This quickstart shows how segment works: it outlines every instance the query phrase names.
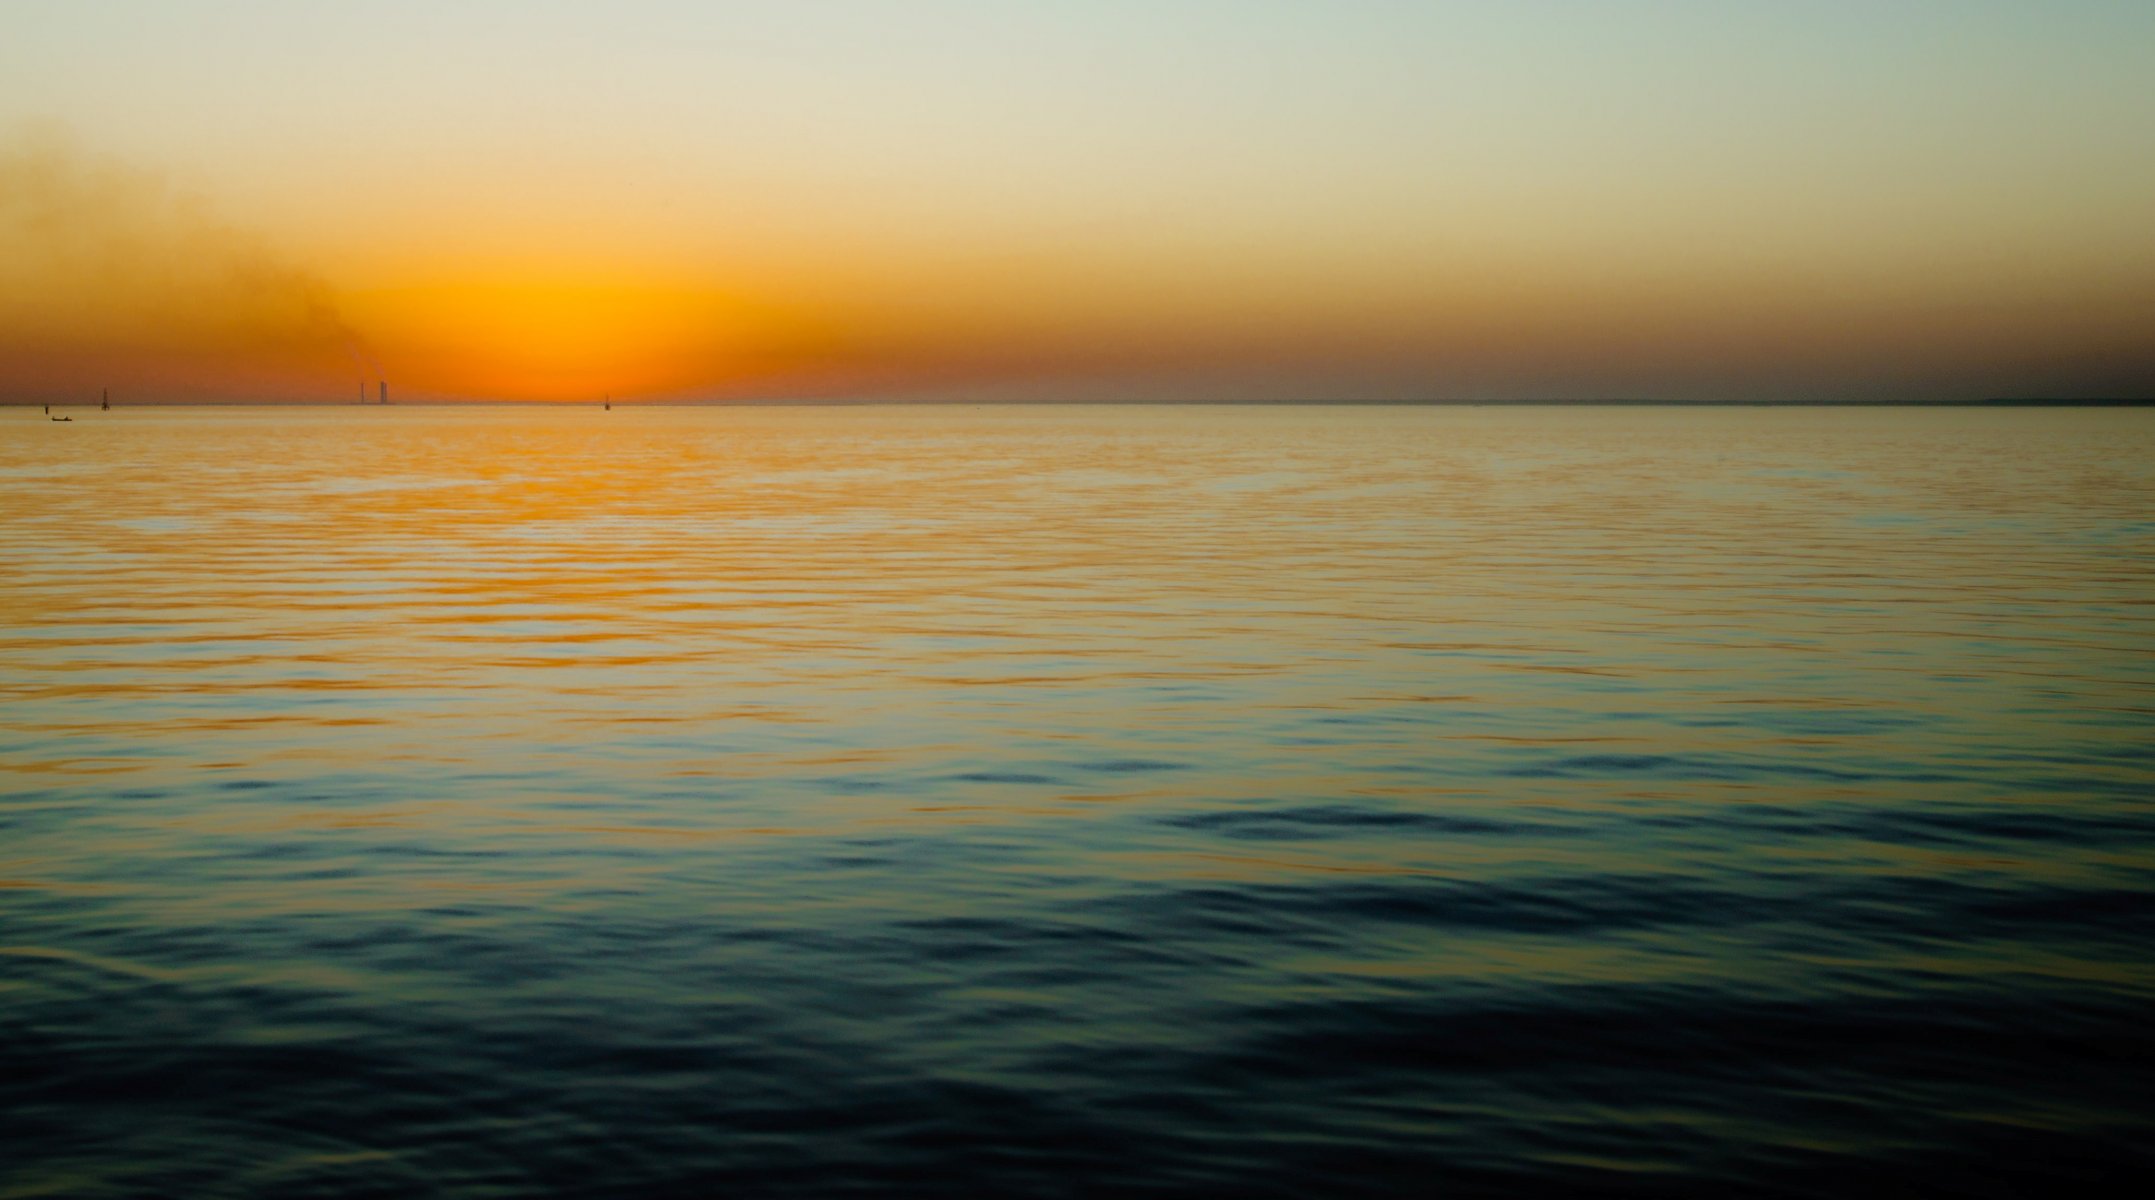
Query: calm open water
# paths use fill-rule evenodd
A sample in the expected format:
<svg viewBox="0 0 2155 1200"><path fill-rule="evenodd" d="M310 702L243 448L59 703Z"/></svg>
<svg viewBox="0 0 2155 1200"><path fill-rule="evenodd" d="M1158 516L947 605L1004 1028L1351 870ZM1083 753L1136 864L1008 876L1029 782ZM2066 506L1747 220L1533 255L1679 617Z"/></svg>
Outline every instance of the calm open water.
<svg viewBox="0 0 2155 1200"><path fill-rule="evenodd" d="M0 1197L436 1197L782 1195L2049 1194L2124 1187L2155 1158L2155 410L924 408L134 410L0 413Z"/></svg>

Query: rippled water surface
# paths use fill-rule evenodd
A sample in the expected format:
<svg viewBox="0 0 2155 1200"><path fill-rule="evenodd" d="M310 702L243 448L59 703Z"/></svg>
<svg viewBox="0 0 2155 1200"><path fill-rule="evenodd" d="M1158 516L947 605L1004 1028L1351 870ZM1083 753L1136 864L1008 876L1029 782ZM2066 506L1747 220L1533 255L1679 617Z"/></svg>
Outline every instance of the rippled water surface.
<svg viewBox="0 0 2155 1200"><path fill-rule="evenodd" d="M796 1195L2042 1194L2116 1186L2155 1169L2155 719L2155 411L932 407L928 408L152 410L0 415L0 1195L426 1197Z"/></svg>

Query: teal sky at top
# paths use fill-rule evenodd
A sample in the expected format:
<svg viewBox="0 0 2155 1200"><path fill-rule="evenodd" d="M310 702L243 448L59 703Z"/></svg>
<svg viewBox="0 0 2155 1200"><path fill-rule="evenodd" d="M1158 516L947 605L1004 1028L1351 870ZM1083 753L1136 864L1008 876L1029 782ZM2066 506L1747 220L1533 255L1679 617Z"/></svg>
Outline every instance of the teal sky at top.
<svg viewBox="0 0 2155 1200"><path fill-rule="evenodd" d="M965 211L1036 202L1080 211L1134 191L1147 204L1267 204L1242 188L1360 195L1362 202L1579 184L1666 196L1743 181L1855 191L1889 185L1945 195L1974 186L2027 192L2026 172L2052 176L2060 192L2144 196L2155 175L2155 6L2136 0L1931 0L1443 2L1226 0L569 3L491 2L328 4L8 0L0 9L0 116L57 118L122 153L206 170L270 201L307 183L422 186L425 170L511 177L567 165L598 173L746 174L895 188L881 203Z"/></svg>

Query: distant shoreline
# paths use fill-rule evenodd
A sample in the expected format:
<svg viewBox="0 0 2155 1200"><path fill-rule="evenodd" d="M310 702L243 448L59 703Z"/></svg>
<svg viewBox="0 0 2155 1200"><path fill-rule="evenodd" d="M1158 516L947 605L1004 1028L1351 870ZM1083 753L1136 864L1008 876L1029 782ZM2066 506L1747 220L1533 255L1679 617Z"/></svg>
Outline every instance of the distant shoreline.
<svg viewBox="0 0 2155 1200"><path fill-rule="evenodd" d="M2122 408L2155 407L2155 397L2137 398L2004 398L1918 401L1826 400L1746 400L1592 399L1477 400L1455 399L1189 399L1185 400L1109 399L1034 400L801 398L795 399L614 401L612 407L864 407L885 406L1062 407L1085 406L1148 407L1488 407L1876 408ZM521 407L601 407L594 401L435 399L401 401L389 406L322 400L151 400L130 402L115 408L242 407L246 408ZM99 409L96 401L0 400L0 408Z"/></svg>

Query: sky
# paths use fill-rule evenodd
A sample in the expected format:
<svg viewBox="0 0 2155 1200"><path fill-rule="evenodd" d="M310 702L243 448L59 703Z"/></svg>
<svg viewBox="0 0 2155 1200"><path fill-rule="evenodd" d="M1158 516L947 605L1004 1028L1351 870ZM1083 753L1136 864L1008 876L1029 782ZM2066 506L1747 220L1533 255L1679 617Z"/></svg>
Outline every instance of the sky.
<svg viewBox="0 0 2155 1200"><path fill-rule="evenodd" d="M2145 0L1330 0L607 0L383 0L365 5L234 0L0 0L0 399L73 398L110 386L148 399L356 399L363 380L386 376L398 398L1219 400L1584 398L1916 400L2155 394L2155 8Z"/></svg>

